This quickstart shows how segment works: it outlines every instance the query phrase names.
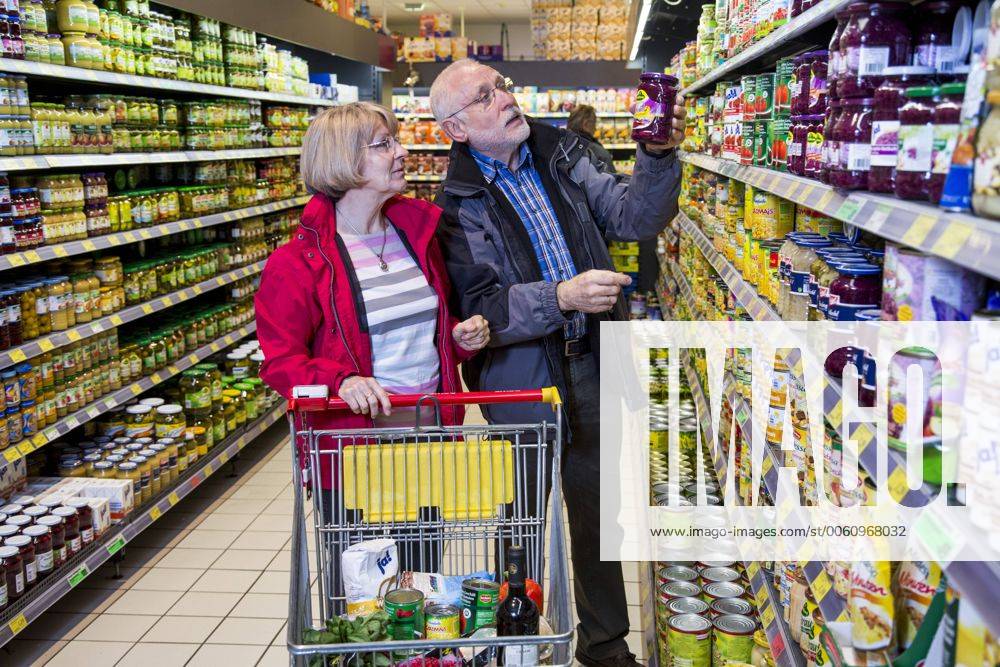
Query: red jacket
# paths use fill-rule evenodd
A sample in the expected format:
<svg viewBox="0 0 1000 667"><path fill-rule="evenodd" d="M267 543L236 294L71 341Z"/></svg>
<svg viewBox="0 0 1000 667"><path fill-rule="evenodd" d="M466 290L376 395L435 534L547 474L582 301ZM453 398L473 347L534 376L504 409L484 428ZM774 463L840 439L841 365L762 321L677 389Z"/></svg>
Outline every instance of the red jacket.
<svg viewBox="0 0 1000 667"><path fill-rule="evenodd" d="M335 397L343 381L351 375L370 377L373 373L371 338L362 332L350 278L337 241L335 203L323 194L314 195L307 205L291 241L274 252L268 259L255 300L257 333L265 358L260 373L263 380L287 399L296 385L328 385L331 397ZM411 249L439 301L437 337L442 392L461 392L457 363L471 356L455 344L450 333L457 321L448 311L450 288L441 251L435 236L441 209L427 202L396 196L387 202L382 210ZM310 427L335 430L370 428L374 425L369 417L348 412L313 414ZM446 425L462 424L465 412L459 407L444 407L441 421ZM333 488L329 457L322 457L322 488Z"/></svg>

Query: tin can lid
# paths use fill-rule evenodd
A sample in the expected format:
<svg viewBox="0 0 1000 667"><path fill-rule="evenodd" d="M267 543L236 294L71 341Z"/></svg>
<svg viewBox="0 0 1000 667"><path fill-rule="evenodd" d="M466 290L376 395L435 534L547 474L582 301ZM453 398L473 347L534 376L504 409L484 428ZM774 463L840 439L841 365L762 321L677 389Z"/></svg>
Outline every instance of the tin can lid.
<svg viewBox="0 0 1000 667"><path fill-rule="evenodd" d="M674 615L687 614L703 614L709 609L709 605L699 598L693 597L683 597L670 600L666 606L667 611Z"/></svg>
<svg viewBox="0 0 1000 667"><path fill-rule="evenodd" d="M724 598L713 601L710 606L711 610L720 615L729 615L734 614L748 616L753 615L753 606L747 601L741 598Z"/></svg>
<svg viewBox="0 0 1000 667"><path fill-rule="evenodd" d="M710 567L702 570L701 573L702 578L715 582L737 581L741 576L735 569L727 567Z"/></svg>
<svg viewBox="0 0 1000 667"><path fill-rule="evenodd" d="M728 614L716 618L713 623L716 629L727 634L752 636L756 629L756 622L747 616L736 614Z"/></svg>
<svg viewBox="0 0 1000 667"><path fill-rule="evenodd" d="M688 634L699 634L711 630L712 624L708 619L693 613L675 615L668 620L668 626L672 630Z"/></svg>
<svg viewBox="0 0 1000 667"><path fill-rule="evenodd" d="M716 582L705 585L704 590L706 595L713 598L724 598L741 597L744 593L744 588L737 584L730 582Z"/></svg>
<svg viewBox="0 0 1000 667"><path fill-rule="evenodd" d="M695 583L682 581L670 581L660 586L660 591L669 598L693 597L698 596L701 592L701 587Z"/></svg>

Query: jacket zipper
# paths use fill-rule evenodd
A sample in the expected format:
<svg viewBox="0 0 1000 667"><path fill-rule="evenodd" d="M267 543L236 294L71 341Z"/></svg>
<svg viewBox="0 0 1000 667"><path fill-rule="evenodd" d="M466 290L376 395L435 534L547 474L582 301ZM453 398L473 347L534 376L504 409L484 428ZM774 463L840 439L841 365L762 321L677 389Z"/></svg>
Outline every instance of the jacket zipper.
<svg viewBox="0 0 1000 667"><path fill-rule="evenodd" d="M326 262L331 272L329 291L332 310L336 321L337 332L354 365L359 376L361 375L361 371L360 366L343 333L343 327L340 320L334 294L334 276L335 272L333 264L323 249L320 240L318 232L314 229L300 222L302 227L311 231L316 237L318 251Z"/></svg>
<svg viewBox="0 0 1000 667"><path fill-rule="evenodd" d="M550 168L552 176L565 200L570 203L571 208L580 228L584 245L591 263L591 268L596 268L597 265L592 252L587 232L582 219L578 212L575 204L564 187L557 170L556 164L558 160L558 154L554 154L550 163ZM561 143L559 148L568 161L569 157L564 147Z"/></svg>

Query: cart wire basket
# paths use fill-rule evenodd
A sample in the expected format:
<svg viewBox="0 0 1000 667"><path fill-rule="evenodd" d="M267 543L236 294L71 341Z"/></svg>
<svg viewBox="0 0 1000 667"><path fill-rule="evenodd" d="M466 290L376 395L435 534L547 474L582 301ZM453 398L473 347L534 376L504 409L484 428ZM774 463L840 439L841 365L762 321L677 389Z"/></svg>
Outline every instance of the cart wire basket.
<svg viewBox="0 0 1000 667"><path fill-rule="evenodd" d="M390 396L393 409L415 407L413 427L324 430L314 427L337 411L349 410L344 400L327 398L326 387L296 387L288 414L293 445L295 497L287 642L292 666L336 665L385 667L447 664L494 665L499 647L515 644L536 644L543 663L571 666L573 633L566 542L562 514L561 468L562 404L555 387L535 390ZM402 570L464 576L479 572L504 573L506 546L515 543L526 547L528 576L542 583L548 565L543 614L552 633L520 638L481 636L451 639L305 644L303 634L348 611L340 567L341 555L349 546L379 537L395 540ZM553 407L552 423L441 426L442 406L545 401ZM313 488L311 523L314 540L319 619L314 619L304 488Z"/></svg>

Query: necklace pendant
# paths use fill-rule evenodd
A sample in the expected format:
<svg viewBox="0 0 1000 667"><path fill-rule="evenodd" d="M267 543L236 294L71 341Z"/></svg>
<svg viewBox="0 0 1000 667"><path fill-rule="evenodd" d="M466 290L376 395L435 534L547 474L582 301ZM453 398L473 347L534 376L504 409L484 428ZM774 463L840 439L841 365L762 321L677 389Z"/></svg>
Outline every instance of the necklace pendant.
<svg viewBox="0 0 1000 667"><path fill-rule="evenodd" d="M380 267L382 271L383 272L387 273L389 272L389 268L387 264L384 260L380 260Z"/></svg>

